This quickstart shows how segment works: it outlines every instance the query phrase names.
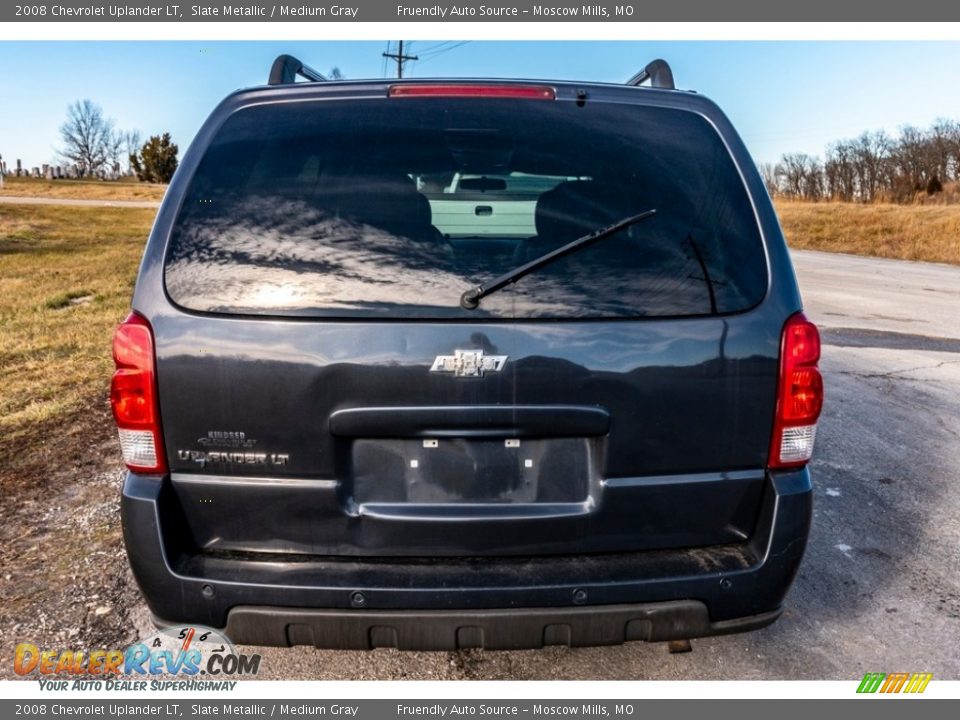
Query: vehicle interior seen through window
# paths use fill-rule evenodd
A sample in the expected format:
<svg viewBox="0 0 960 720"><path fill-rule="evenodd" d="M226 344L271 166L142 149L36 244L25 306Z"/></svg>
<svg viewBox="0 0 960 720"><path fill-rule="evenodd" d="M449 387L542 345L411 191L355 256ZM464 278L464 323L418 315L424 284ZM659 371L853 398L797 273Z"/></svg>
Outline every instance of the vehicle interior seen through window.
<svg viewBox="0 0 960 720"><path fill-rule="evenodd" d="M492 100L444 100L441 113L434 99L364 100L367 112L341 117L336 102L309 110L299 103L245 108L228 117L193 176L171 237L166 264L166 286L174 301L190 309L212 312L287 315L481 319L663 317L739 312L757 304L766 291L766 272L756 219L737 169L715 130L702 117L686 111L599 102L581 109L572 103ZM609 224L651 209L655 214L544 266L487 297L473 311L459 306L460 294Z"/></svg>

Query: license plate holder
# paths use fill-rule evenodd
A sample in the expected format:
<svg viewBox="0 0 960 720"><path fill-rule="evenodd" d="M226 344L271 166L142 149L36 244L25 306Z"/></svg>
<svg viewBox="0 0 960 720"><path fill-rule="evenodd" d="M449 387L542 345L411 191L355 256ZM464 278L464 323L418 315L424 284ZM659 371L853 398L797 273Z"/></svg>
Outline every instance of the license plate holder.
<svg viewBox="0 0 960 720"><path fill-rule="evenodd" d="M590 461L590 442L585 438L547 438L543 439L442 437L410 439L357 439L352 442L351 458L354 500L359 504L408 502L418 504L449 503L574 503L584 501L589 495Z"/></svg>

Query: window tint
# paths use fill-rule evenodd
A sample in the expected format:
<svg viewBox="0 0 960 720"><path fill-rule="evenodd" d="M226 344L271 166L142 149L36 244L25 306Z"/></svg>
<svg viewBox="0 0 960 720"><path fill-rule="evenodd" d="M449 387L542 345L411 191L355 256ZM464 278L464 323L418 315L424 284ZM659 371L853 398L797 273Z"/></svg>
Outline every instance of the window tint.
<svg viewBox="0 0 960 720"><path fill-rule="evenodd" d="M172 300L192 310L228 313L354 317L496 319L679 316L743 310L758 303L766 291L766 263L756 221L740 176L714 128L696 113L623 104L461 99L378 99L261 105L238 110L223 125L192 178L171 235L164 275ZM652 208L657 215L542 268L485 299L475 311L459 308L461 293L609 223Z"/></svg>

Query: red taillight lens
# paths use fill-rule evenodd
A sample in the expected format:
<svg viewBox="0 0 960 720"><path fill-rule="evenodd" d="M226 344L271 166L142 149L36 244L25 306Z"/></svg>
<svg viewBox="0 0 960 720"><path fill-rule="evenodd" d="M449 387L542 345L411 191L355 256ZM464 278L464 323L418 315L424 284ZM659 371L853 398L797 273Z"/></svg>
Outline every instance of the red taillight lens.
<svg viewBox="0 0 960 720"><path fill-rule="evenodd" d="M543 100L555 100L556 96L554 88L546 86L507 85L458 84L405 84L389 86L388 96L392 98L409 97L505 98Z"/></svg>
<svg viewBox="0 0 960 720"><path fill-rule="evenodd" d="M817 366L820 356L821 345L818 329L801 312L788 318L782 331L780 367L775 420L769 455L769 467L773 469L799 467L807 463L812 454L816 432L816 425L822 408L823 398L823 386L822 377Z"/></svg>
<svg viewBox="0 0 960 720"><path fill-rule="evenodd" d="M140 371L127 369L117 369L114 375L111 390L111 401L115 419L119 426L123 426L127 428L150 426L153 416L154 408L150 398L150 390L145 374Z"/></svg>
<svg viewBox="0 0 960 720"><path fill-rule="evenodd" d="M787 421L815 421L818 416L822 406L823 392L822 379L818 369L814 368L794 369L787 380L789 386L782 395L783 403L782 418Z"/></svg>
<svg viewBox="0 0 960 720"><path fill-rule="evenodd" d="M159 473L167 471L160 429L155 370L153 333L148 322L137 314L131 314L116 330L113 343L113 353L116 369L112 379L110 397L113 414L119 431L122 454L129 469L141 472Z"/></svg>
<svg viewBox="0 0 960 720"><path fill-rule="evenodd" d="M783 330L783 345L784 357L792 364L816 364L820 357L821 347L819 333L815 325L805 318L801 312L789 318Z"/></svg>

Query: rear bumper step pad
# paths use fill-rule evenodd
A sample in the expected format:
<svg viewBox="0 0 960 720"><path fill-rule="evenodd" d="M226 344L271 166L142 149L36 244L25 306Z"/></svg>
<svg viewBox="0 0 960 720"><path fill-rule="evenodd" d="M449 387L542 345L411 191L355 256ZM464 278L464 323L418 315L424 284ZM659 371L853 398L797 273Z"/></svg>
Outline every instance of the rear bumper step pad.
<svg viewBox="0 0 960 720"><path fill-rule="evenodd" d="M294 609L278 607L237 607L230 611L225 633L233 642L272 646L312 645L317 647L366 650L385 646L402 650L450 650L480 648L491 650L532 649L553 645L569 646L614 645L629 641L655 642L732 633L762 628L774 622L780 614L780 610L723 622L711 622L706 605L699 601L685 600L659 603L566 608L537 608L469 611L383 611Z"/></svg>

